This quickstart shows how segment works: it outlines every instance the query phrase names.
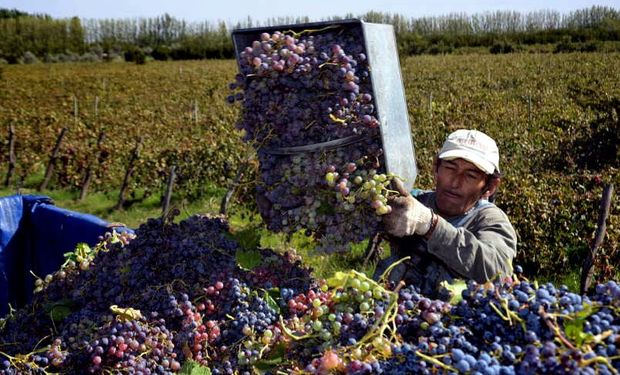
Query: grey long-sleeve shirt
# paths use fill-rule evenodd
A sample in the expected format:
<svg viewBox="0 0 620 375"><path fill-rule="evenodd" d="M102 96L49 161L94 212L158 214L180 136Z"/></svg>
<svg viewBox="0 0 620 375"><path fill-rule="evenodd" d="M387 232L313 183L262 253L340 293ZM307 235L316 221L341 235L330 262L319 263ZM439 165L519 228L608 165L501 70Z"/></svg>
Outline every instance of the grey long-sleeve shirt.
<svg viewBox="0 0 620 375"><path fill-rule="evenodd" d="M516 234L505 213L492 203L481 199L469 213L453 218L440 218L436 228L429 241L417 235L395 240L395 255L399 258L411 255L411 260L405 263L406 269L401 267L401 272L396 271L395 277L404 279L408 284L412 283L418 286L424 294L435 295L440 283L445 280L449 282L456 278L472 279L479 282L485 282L499 275L507 276L512 274L512 261L516 254ZM435 192L426 192L415 197L421 202L436 211Z"/></svg>

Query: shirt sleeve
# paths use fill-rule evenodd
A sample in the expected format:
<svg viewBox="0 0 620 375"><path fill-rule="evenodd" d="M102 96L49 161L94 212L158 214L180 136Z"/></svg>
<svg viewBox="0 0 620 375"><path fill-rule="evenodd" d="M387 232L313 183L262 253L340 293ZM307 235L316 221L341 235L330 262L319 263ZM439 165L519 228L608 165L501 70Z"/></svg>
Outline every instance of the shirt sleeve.
<svg viewBox="0 0 620 375"><path fill-rule="evenodd" d="M516 254L516 247L517 241L515 231L504 212L496 206L492 206L480 210L478 217L474 219L470 225L457 228L440 217L437 226L427 243L429 252L443 261L450 269L464 277L480 282L485 282L499 275L507 276L512 274L512 261Z"/></svg>

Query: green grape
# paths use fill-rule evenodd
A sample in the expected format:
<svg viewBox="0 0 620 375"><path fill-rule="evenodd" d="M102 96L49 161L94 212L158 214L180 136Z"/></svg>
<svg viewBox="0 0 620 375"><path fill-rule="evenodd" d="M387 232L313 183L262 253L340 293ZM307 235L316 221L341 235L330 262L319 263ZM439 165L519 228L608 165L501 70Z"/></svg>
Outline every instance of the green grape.
<svg viewBox="0 0 620 375"><path fill-rule="evenodd" d="M360 287L359 289L363 292L365 292L369 290L370 288L370 283L366 282L368 281L364 281L360 283Z"/></svg>
<svg viewBox="0 0 620 375"><path fill-rule="evenodd" d="M341 323L337 321L336 321L332 323L332 327L333 329L336 334L339 332L340 332L341 327Z"/></svg>
<svg viewBox="0 0 620 375"><path fill-rule="evenodd" d="M317 332L321 330L323 326L321 321L320 320L316 320L312 322L312 329Z"/></svg>
<svg viewBox="0 0 620 375"><path fill-rule="evenodd" d="M330 340L332 336L330 332L326 330L322 330L320 334L321 339L325 341Z"/></svg>
<svg viewBox="0 0 620 375"><path fill-rule="evenodd" d="M383 296L383 292L381 288L379 287L377 287L373 289L373 296L375 299L379 299Z"/></svg>

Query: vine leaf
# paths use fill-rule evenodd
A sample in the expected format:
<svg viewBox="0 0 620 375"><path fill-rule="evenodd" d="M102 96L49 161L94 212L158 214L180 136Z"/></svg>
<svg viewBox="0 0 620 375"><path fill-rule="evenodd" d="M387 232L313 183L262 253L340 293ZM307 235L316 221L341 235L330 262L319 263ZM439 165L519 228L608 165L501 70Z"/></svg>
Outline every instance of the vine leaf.
<svg viewBox="0 0 620 375"><path fill-rule="evenodd" d="M450 283L443 281L440 286L444 288L449 292L450 296L449 304L455 305L462 300L462 292L468 288L464 280L457 279Z"/></svg>
<svg viewBox="0 0 620 375"><path fill-rule="evenodd" d="M194 361L189 360L185 362L179 373L181 375L211 375L211 370L207 367L205 367Z"/></svg>
<svg viewBox="0 0 620 375"><path fill-rule="evenodd" d="M249 250L247 251L237 251L236 256L236 260L239 266L244 269L248 270L252 270L258 266L262 263L262 258L260 252L253 250Z"/></svg>
<svg viewBox="0 0 620 375"><path fill-rule="evenodd" d="M267 358L262 359L258 361L253 365L256 370L260 373L266 373L276 367L283 362L286 354L286 349L285 344L281 343L271 349Z"/></svg>
<svg viewBox="0 0 620 375"><path fill-rule="evenodd" d="M576 314L572 320L564 320L564 330L567 337L570 340L580 347L585 343L593 341L595 338L594 334L584 332L584 326L587 318L595 312L593 305L584 304L584 308Z"/></svg>

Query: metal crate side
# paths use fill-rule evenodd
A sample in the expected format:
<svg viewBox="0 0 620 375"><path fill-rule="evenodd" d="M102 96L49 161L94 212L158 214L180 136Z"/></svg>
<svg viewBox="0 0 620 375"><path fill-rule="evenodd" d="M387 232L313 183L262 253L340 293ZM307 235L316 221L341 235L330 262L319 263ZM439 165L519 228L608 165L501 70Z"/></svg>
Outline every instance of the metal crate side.
<svg viewBox="0 0 620 375"><path fill-rule="evenodd" d="M394 32L392 25L367 23L362 23L366 49L369 61L374 98L379 120L386 166L386 170L396 174L404 180L405 187L409 190L413 187L417 174L414 149L412 140L404 88L402 81L399 60Z"/></svg>

